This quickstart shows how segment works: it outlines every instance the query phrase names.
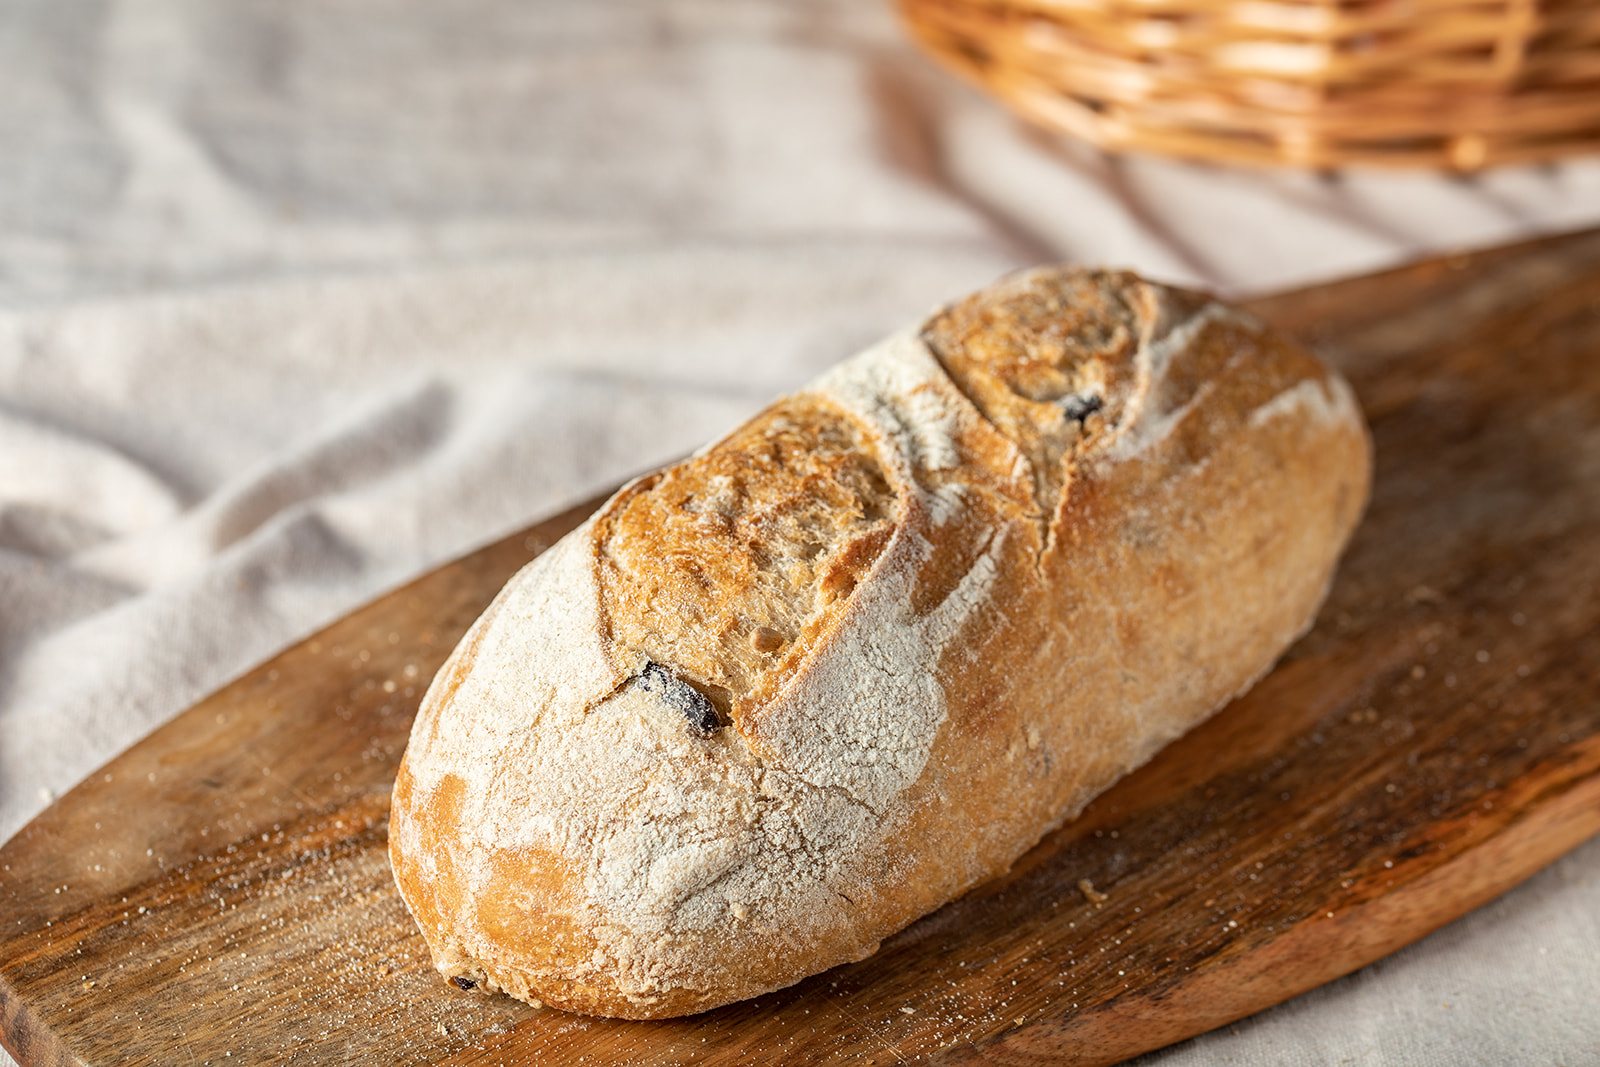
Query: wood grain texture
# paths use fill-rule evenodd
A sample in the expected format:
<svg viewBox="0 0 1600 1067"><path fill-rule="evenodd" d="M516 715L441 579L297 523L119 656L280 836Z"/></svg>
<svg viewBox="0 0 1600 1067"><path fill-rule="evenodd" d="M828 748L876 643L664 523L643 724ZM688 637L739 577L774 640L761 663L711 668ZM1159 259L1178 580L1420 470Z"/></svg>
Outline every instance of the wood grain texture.
<svg viewBox="0 0 1600 1067"><path fill-rule="evenodd" d="M1259 313L1312 342L1349 375L1372 421L1378 456L1373 501L1317 626L1253 692L1162 753L994 881L901 932L872 957L775 994L691 1018L643 1023L590 1019L455 990L437 977L392 884L384 846L388 789L421 691L456 639L514 569L582 519L583 507L448 566L350 616L187 711L56 802L0 850L0 1037L22 1064L379 1064L870 1062L1111 1063L1258 1011L1391 952L1502 892L1600 829L1600 359L1600 234L1589 233L1416 266L1257 302Z"/></svg>

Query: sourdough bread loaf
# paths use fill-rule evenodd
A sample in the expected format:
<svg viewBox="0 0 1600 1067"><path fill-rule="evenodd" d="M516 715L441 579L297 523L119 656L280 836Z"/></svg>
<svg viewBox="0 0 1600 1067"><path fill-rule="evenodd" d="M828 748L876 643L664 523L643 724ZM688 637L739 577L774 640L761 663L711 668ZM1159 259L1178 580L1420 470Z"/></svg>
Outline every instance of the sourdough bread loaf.
<svg viewBox="0 0 1600 1067"><path fill-rule="evenodd" d="M873 952L883 938L1000 871L1109 784L1253 683L1311 622L1368 494L1369 441L1350 388L1309 355L1249 317L1202 296L1115 273L1053 268L1014 275L849 360L686 462L628 484L589 521L516 575L456 650L426 695L394 789L389 841L397 882L445 977L585 1013L637 1018L683 1015L768 991Z"/></svg>

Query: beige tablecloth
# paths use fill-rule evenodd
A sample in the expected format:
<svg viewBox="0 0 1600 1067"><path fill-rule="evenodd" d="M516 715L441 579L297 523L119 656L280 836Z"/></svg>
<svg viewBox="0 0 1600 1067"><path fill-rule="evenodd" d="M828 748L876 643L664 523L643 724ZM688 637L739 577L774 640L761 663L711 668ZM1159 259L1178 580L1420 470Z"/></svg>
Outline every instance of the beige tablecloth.
<svg viewBox="0 0 1600 1067"><path fill-rule="evenodd" d="M9 0L0 18L0 837L151 728L275 651L411 576L707 439L873 337L1012 267L1053 258L1107 263L1241 295L1388 265L1419 254L1600 222L1600 160L1498 171L1472 180L1429 175L1250 173L1146 159L1118 160L1026 130L909 50L885 8L859 0L465 0ZM1148 1058L1156 1064L1600 1064L1600 845L1590 844L1500 900L1404 952L1280 1008Z"/></svg>

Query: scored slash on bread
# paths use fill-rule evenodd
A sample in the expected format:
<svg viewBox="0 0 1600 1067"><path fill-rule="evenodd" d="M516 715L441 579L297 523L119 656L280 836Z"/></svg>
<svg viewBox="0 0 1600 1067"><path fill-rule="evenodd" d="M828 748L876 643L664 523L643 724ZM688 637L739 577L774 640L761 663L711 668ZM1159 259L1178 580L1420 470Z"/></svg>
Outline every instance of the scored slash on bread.
<svg viewBox="0 0 1600 1067"><path fill-rule="evenodd" d="M1293 344L1207 297L1110 272L1045 267L1010 277L847 361L686 462L635 481L512 580L442 668L423 704L395 786L389 842L397 881L445 976L576 1011L640 1019L688 1014L767 991L872 952L883 938L1000 871L1111 783L1257 680L1311 621L1368 494L1371 447L1349 386Z"/></svg>

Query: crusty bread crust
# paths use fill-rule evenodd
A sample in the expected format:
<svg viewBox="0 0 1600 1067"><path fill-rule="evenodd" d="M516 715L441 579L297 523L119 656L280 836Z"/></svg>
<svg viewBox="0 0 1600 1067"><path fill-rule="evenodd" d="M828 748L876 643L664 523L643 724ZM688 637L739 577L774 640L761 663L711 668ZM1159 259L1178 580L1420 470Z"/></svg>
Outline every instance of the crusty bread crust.
<svg viewBox="0 0 1600 1067"><path fill-rule="evenodd" d="M397 881L444 975L577 1011L639 1019L683 1015L758 994L872 952L883 938L998 872L1119 777L1253 683L1310 623L1368 494L1370 443L1349 387L1308 355L1248 317L1202 297L1121 274L1054 268L1017 274L848 361L688 462L628 485L587 523L516 576L460 645L427 693L395 786L389 842Z"/></svg>

